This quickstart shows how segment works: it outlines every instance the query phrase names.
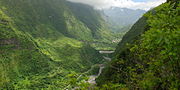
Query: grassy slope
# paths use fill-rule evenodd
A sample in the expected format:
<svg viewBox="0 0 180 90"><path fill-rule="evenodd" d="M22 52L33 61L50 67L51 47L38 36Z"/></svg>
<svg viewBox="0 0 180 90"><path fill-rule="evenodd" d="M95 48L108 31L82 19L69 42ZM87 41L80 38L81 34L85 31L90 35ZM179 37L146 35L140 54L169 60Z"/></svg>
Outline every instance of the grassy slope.
<svg viewBox="0 0 180 90"><path fill-rule="evenodd" d="M92 46L99 50L106 49L106 50L110 49L114 49L114 47L115 47L117 43L112 43L112 39L113 40L117 39L120 35L116 34L113 32L109 30L108 31L108 26L106 22L105 24L105 20L104 20L99 12L100 11L94 11L94 10L91 6L85 5L78 3L73 3L67 2L65 3L69 6L70 10L71 11L72 11L74 16L79 20L85 24L85 26L91 30L91 34L94 39L92 40L88 40L88 41L91 45Z"/></svg>

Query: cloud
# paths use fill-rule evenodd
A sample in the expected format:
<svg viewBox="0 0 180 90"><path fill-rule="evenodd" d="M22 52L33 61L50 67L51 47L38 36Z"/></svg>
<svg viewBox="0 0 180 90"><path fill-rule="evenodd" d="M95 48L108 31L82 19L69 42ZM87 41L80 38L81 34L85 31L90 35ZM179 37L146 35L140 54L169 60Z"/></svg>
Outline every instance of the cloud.
<svg viewBox="0 0 180 90"><path fill-rule="evenodd" d="M113 7L113 6L118 7L124 8L137 9L149 10L149 9L157 6L165 2L167 0L148 0L145 2L136 2L132 0L67 0L69 1L77 3L81 3L90 5L97 9L103 9Z"/></svg>

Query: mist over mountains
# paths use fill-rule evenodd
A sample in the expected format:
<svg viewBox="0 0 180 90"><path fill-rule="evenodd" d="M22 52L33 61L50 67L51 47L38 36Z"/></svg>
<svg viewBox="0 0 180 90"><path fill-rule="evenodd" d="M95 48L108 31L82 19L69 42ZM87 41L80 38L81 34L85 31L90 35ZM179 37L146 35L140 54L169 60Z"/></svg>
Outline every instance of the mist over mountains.
<svg viewBox="0 0 180 90"><path fill-rule="evenodd" d="M126 28L125 30L129 29L141 16L142 18L142 15L147 11L139 9L135 10L126 8L114 7L110 7L112 8L106 9L101 10L102 14L103 14L106 21L110 24L111 28L112 29L116 31L124 31L121 29Z"/></svg>
<svg viewBox="0 0 180 90"><path fill-rule="evenodd" d="M135 9L139 9L146 10L146 11L150 9L151 8L155 7L165 2L167 0L143 0L145 1L137 0L66 0L68 1L76 3L80 3L85 4L92 6L97 9L105 9L113 7L127 8L137 10Z"/></svg>

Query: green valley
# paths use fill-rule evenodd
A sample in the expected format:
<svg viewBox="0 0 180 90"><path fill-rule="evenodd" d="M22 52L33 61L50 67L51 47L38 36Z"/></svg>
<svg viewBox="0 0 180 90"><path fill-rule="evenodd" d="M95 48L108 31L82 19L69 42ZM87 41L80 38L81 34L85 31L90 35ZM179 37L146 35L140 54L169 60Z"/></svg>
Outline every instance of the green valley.
<svg viewBox="0 0 180 90"><path fill-rule="evenodd" d="M99 44L94 48L92 47L91 42L100 41L99 43L111 43L111 41L114 37L110 34L111 32L106 29L104 21L101 17L92 7L85 5L81 7L78 7L78 4L67 2L63 0L38 0L40 1L32 0L13 0L15 1L7 0L0 0L0 44L1 48L0 53L1 53L0 58L1 63L0 64L0 87L8 89L34 89L39 88L43 89L54 88L58 89L67 88L72 88L74 83L72 83L71 78L69 80L69 75L73 77L77 76L91 68L93 65L104 62L102 57L95 48L99 48ZM75 6L78 9L83 8L84 11L77 13L71 9ZM89 11L88 15L89 19L84 18L85 11ZM96 28L91 28L95 22L97 24ZM83 15L81 19L78 15Z"/></svg>
<svg viewBox="0 0 180 90"><path fill-rule="evenodd" d="M180 14L180 5L178 0L169 0L157 7L150 10L140 18L140 15L145 12L144 10L124 9L119 8L114 15L119 18L112 18L117 22L109 23L110 17L103 16L101 8L97 8L93 5L100 4L98 7L102 6L103 8L104 1L99 0L95 1L67 0L0 0L0 90L122 90L135 90L133 89L148 90L178 90L180 87L180 52L180 42ZM128 11L134 11L130 16L134 19L132 20L126 15ZM140 19L136 23L132 26L136 19ZM126 25L120 26L127 21ZM135 0L129 0L133 2Z"/></svg>

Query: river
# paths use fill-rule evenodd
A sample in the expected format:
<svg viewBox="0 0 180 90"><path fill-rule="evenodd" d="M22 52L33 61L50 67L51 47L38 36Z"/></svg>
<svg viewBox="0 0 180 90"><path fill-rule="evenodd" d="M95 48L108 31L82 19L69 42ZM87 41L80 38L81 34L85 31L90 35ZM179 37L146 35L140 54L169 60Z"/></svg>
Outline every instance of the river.
<svg viewBox="0 0 180 90"><path fill-rule="evenodd" d="M93 85L96 85L96 78L98 78L101 74L105 66L104 64L100 64L99 66L99 68L100 66L99 71L97 75L93 75L89 76L88 84L89 83ZM114 53L114 51L99 51L100 54L109 54ZM109 61L107 62L111 61L111 58L106 56L103 56L104 60Z"/></svg>
<svg viewBox="0 0 180 90"><path fill-rule="evenodd" d="M99 71L97 75L93 75L89 76L89 78L87 82L91 84L93 86L96 85L96 78L98 78L101 74L103 70L105 67L105 65L103 64L99 64ZM99 51L100 54L110 54L115 52L113 51ZM110 56L109 58L108 55L107 56L103 56L103 59L107 61L108 62L112 61L111 60ZM71 89L73 90L77 90L80 88L78 87L73 88L75 89ZM83 75L81 75L77 78L79 78ZM89 71L88 69L87 73ZM91 70L91 69L90 68L90 70ZM93 88L94 87L92 87L92 88Z"/></svg>
<svg viewBox="0 0 180 90"><path fill-rule="evenodd" d="M97 78L101 75L103 68L104 70L104 65L102 64L98 65L100 66L99 70L98 75L93 75L89 76L88 84L89 83L95 85L96 83L96 78Z"/></svg>

